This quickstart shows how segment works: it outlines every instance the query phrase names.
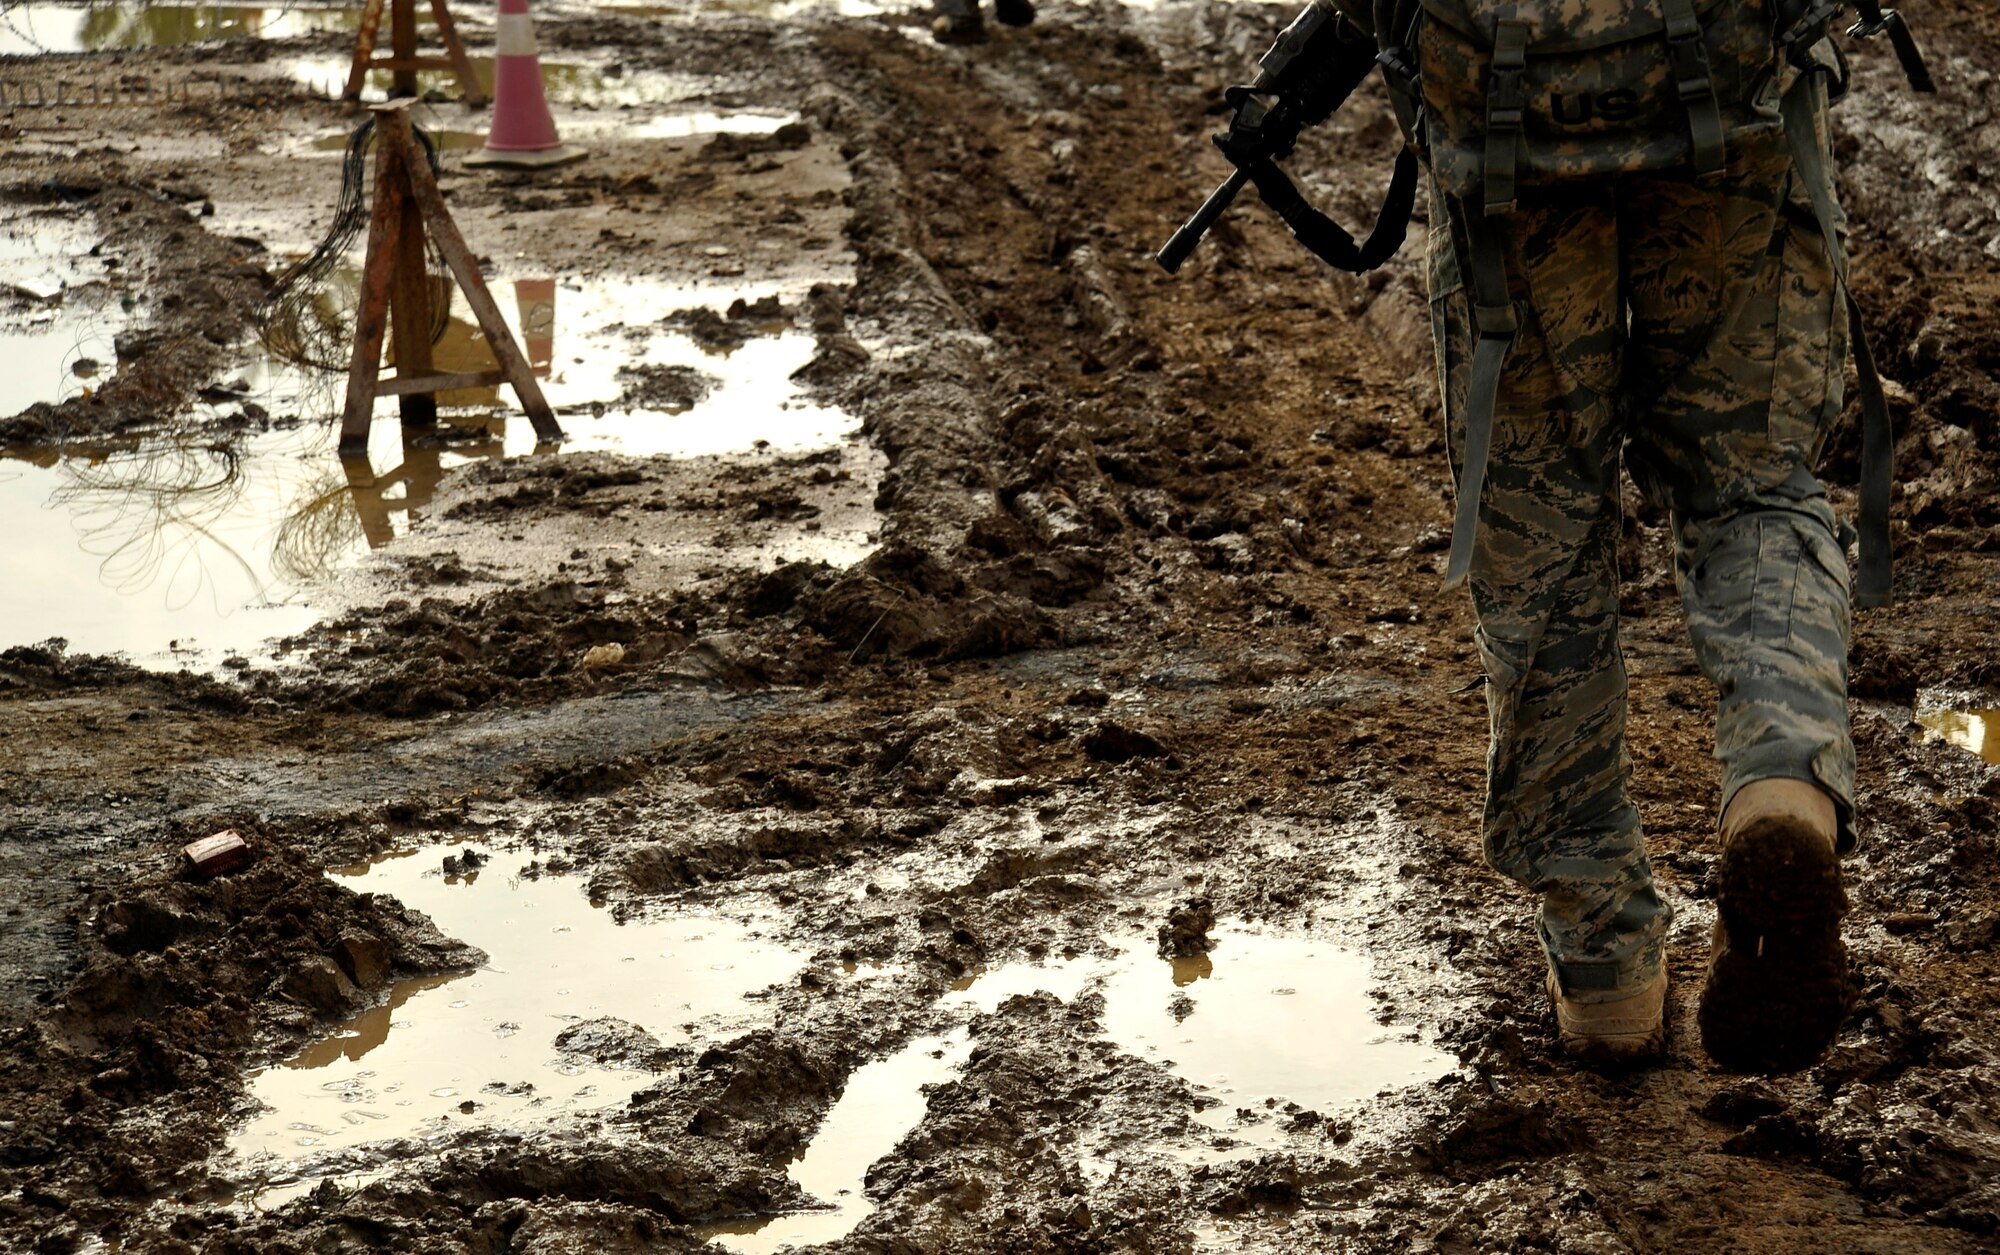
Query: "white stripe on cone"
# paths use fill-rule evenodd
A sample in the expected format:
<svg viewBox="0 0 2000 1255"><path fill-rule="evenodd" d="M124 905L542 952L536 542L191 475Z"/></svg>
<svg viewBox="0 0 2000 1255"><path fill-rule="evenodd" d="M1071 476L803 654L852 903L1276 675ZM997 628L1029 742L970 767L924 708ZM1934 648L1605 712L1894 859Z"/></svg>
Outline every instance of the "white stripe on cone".
<svg viewBox="0 0 2000 1255"><path fill-rule="evenodd" d="M538 48L531 17L525 13L500 13L497 18L496 29L497 33L496 52L498 56L517 56L538 57Z"/></svg>

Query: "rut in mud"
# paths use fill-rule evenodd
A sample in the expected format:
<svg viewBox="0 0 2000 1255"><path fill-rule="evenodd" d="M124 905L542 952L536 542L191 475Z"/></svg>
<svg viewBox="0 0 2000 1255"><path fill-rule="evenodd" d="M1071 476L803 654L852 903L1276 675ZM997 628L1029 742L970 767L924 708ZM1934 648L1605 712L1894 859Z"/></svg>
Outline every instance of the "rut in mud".
<svg viewBox="0 0 2000 1255"><path fill-rule="evenodd" d="M1664 1068L1606 1077L1556 1063L1526 906L1479 858L1482 705L1464 605L1437 587L1449 508L1417 248L1370 282L1330 279L1248 203L1172 281L1147 256L1215 178L1202 112L1290 14L1269 5L1068 6L972 51L931 46L917 15L564 13L539 22L549 54L676 90L672 108L798 119L785 140L698 135L648 148L600 131L601 160L528 180L445 180L477 250L609 280L738 281L770 317L652 309L667 335L808 340L802 401L860 420L860 441L692 457L460 457L316 625L213 679L21 642L0 657L6 956L0 1243L40 1250L761 1250L795 1236L842 1251L1976 1251L2000 1233L1994 945L2000 938L2000 773L1918 722L1993 706L2000 336L1996 142L1980 111L2000 37L1977 5L1937 3L1923 16L1944 91L1931 108L1903 99L1888 58L1865 51L1841 139L1857 269L1899 416L1898 606L1861 619L1853 670L1867 835L1850 871L1859 1002L1833 1055L1805 1075L1758 1081L1714 1072L1684 1032ZM172 208L161 161L38 141L7 177L22 204L80 188L96 225L166 290L206 266L214 298L140 314L161 370L112 376L192 396L222 373L276 250L303 245L327 168L257 164L248 103L191 113L228 140L204 191L215 218ZM1689 1023L1712 910L1710 695L1685 646L1660 521L1634 513L1625 540L1636 791L1678 924L1671 967L1678 1022ZM519 966L451 893L511 893L607 931L621 960L718 940L769 953L717 1002L549 1017L540 997L489 1010L479 999ZM341 1131L399 1111L391 1076L331 1078L348 1122L255 1110L303 1050L394 1060L361 1023L386 1014L388 1042L459 1013L497 1054L472 1090L440 1078L390 1139ZM1394 126L1379 106L1347 112L1299 156L1317 198L1346 222L1372 213ZM14 418L8 439L46 442L56 421L108 437L140 421L106 387ZM254 870L199 886L177 878L178 843L231 825L263 854ZM700 405L693 357L617 376L613 407ZM280 82L262 104L299 148L330 127L306 92ZM339 55L337 32L238 47L231 65ZM1241 1018L1285 1066L1206 1062ZM353 869L423 847L400 891ZM231 1153L244 1131L299 1146L262 1161ZM187 73L189 53L163 48L122 64ZM1851 486L1856 439L1842 431L1828 479ZM213 331L180 357L176 318Z"/></svg>

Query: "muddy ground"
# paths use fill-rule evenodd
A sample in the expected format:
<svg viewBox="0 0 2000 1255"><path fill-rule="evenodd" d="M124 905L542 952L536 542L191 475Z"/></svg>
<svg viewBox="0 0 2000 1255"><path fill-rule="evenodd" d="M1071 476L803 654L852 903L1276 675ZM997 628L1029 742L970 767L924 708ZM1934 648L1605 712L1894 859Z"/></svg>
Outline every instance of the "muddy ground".
<svg viewBox="0 0 2000 1255"><path fill-rule="evenodd" d="M1432 1079L1337 1112L1247 1106L1221 1133L1194 1118L1216 1101L1164 1063L1109 1039L1100 994L1023 994L969 1018L970 1055L866 1175L869 1209L837 1251L1985 1251L2000 1240L2000 773L1915 723L1918 700L1995 706L2000 595L2000 131L1990 123L2000 24L1975 0L1913 5L1943 89L1914 99L1880 50L1862 47L1838 136L1858 284L1900 423L1896 606L1860 615L1852 676L1866 833L1850 865L1857 1006L1828 1059L1800 1076L1744 1079L1712 1068L1690 1031L1712 908L1711 692L1687 650L1660 520L1633 509L1624 556L1635 788L1676 923L1673 1052L1665 1066L1610 1076L1556 1062L1526 901L1480 862L1483 708L1465 601L1439 588L1450 495L1429 362L1420 229L1386 276L1331 278L1247 204L1174 280L1148 257L1221 171L1204 138L1218 86L1250 65L1289 12L1256 4L1063 5L972 50L932 46L921 14L555 11L538 19L544 53L676 85L677 106L798 115L781 135L632 140L597 131L590 161L531 177L444 173L474 251L573 272L778 284L783 308L682 316L721 337L773 321L816 338L804 385L862 420L862 437L821 451L680 459L566 454L480 462L447 478L422 521L329 594L327 622L237 669L196 677L26 642L0 655L0 1034L0 1246L16 1251L705 1250L717 1224L811 1204L787 1173L862 1066L955 1023L945 995L980 971L1108 954L1113 935L1248 925L1332 937L1374 962L1373 1016L1454 1056ZM386 1174L260 1208L219 1152L247 1111L248 1077L422 973L461 970L483 957L391 898L356 894L322 873L387 849L469 838L558 860L623 918L703 909L756 920L807 958L798 977L759 992L756 1026L650 1054L656 1077L609 1116L527 1135L469 1130L381 1155ZM231 99L141 110L10 111L0 191L15 206L83 205L149 293L117 374L98 391L5 420L16 447L156 425L227 373L271 277L316 235L338 173L300 147L352 118L269 67L286 55L344 56L340 33L24 61L8 72L236 76ZM1319 200L1350 222L1371 211L1394 141L1386 111L1370 101L1311 138L1296 164ZM259 861L210 884L178 876L182 842L233 825ZM1851 512L1858 441L1850 421L1828 457L1838 505ZM673 394L689 381L639 370L626 388ZM860 548L815 556L823 527Z"/></svg>

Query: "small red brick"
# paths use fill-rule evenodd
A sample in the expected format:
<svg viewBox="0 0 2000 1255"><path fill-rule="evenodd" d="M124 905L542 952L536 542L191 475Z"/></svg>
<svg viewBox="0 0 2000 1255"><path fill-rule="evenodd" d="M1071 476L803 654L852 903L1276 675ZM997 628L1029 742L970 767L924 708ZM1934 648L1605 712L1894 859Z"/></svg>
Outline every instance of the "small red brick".
<svg viewBox="0 0 2000 1255"><path fill-rule="evenodd" d="M191 843L184 848L183 857L186 874L196 880L208 880L248 865L253 861L251 850L241 835L233 830L225 830Z"/></svg>

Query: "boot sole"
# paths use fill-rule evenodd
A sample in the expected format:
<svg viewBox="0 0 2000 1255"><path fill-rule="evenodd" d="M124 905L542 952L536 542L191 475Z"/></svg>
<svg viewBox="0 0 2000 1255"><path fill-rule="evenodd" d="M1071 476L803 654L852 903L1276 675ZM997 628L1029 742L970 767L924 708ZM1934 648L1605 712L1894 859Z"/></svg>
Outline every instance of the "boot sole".
<svg viewBox="0 0 2000 1255"><path fill-rule="evenodd" d="M1851 992L1840 922L1848 909L1837 857L1823 837L1801 823L1777 819L1753 824L1735 836L1722 856L1719 872L1718 923L1709 970L1697 1017L1705 1052L1722 1067L1749 1072L1792 1072L1812 1065L1829 1049L1849 1009Z"/></svg>

